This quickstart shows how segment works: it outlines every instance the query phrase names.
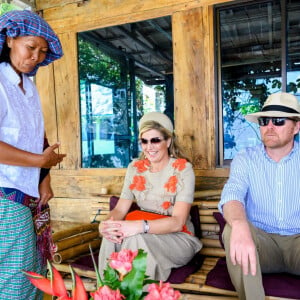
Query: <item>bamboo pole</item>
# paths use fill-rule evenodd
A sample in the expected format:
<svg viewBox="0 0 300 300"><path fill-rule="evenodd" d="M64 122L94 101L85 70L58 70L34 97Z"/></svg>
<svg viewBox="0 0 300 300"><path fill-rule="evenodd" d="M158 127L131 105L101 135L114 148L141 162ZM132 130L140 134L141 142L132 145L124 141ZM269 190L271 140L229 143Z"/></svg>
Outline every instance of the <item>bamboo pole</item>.
<svg viewBox="0 0 300 300"><path fill-rule="evenodd" d="M218 239L202 238L201 240L204 246L205 247L218 248L222 248L221 244L220 243L219 239Z"/></svg>
<svg viewBox="0 0 300 300"><path fill-rule="evenodd" d="M92 232L87 232L73 236L70 237L56 242L54 245L55 252L59 252L65 249L70 248L74 246L86 243L87 241L91 241L97 238L99 238L99 232L97 231L90 231Z"/></svg>
<svg viewBox="0 0 300 300"><path fill-rule="evenodd" d="M98 229L99 224L93 224L87 223L89 224L84 224L65 230L59 231L53 234L52 238L54 243L60 240L71 236L74 235L88 231L97 231Z"/></svg>
<svg viewBox="0 0 300 300"><path fill-rule="evenodd" d="M200 209L214 209L218 207L219 200L209 200L205 199L207 200L194 201L193 203L194 205L198 205Z"/></svg>
<svg viewBox="0 0 300 300"><path fill-rule="evenodd" d="M217 222L215 218L213 217L215 216L209 215L204 215L206 216L201 216L201 220L199 220L203 223L216 224L217 224Z"/></svg>
<svg viewBox="0 0 300 300"><path fill-rule="evenodd" d="M202 216L212 215L214 212L218 212L218 211L217 207L216 209L212 209L202 208L204 209L199 209L199 215Z"/></svg>
<svg viewBox="0 0 300 300"><path fill-rule="evenodd" d="M76 274L77 274L84 277L96 279L96 272L94 271L88 270L84 270L78 267L73 267L72 265L72 267ZM54 263L53 265L59 272L70 273L70 265L68 264L63 264L65 263L58 264Z"/></svg>
<svg viewBox="0 0 300 300"><path fill-rule="evenodd" d="M87 242L81 245L80 245L63 250L59 252L56 252L53 256L53 262L59 264L68 259L70 259L80 255L84 253L88 253L89 251L89 245L91 245L92 250L100 248L100 239L96 240Z"/></svg>
<svg viewBox="0 0 300 300"><path fill-rule="evenodd" d="M209 248L203 247L200 251L201 254L204 255L212 256L217 257L224 257L225 255L225 250L222 248L215 248L207 247Z"/></svg>
<svg viewBox="0 0 300 300"><path fill-rule="evenodd" d="M200 225L201 231L207 231L212 232L219 233L220 229L220 226L217 224L207 224L201 223Z"/></svg>
<svg viewBox="0 0 300 300"><path fill-rule="evenodd" d="M220 197L222 190L223 189L219 189L215 190L205 190L195 191L194 194L194 198L198 199L200 198L213 197L215 196Z"/></svg>
<svg viewBox="0 0 300 300"><path fill-rule="evenodd" d="M97 289L97 284L96 280L88 280L84 279L82 280L86 291L88 292L92 291L96 291ZM71 291L73 288L73 283L71 279L64 279L64 282L67 290Z"/></svg>

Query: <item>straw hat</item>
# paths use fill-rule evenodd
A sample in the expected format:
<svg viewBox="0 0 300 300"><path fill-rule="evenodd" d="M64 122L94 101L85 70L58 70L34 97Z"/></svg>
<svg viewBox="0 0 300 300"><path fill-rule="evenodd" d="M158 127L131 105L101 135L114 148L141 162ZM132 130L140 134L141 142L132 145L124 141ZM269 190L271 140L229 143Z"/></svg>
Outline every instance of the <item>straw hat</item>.
<svg viewBox="0 0 300 300"><path fill-rule="evenodd" d="M140 119L139 126L139 130L141 130L142 126L145 122L152 121L159 123L160 125L172 133L174 129L173 126L172 122L167 115L164 114L160 112L150 112L146 114Z"/></svg>
<svg viewBox="0 0 300 300"><path fill-rule="evenodd" d="M284 92L275 93L270 95L264 104L261 112L252 113L245 116L246 120L251 122L258 123L258 117L287 117L300 120L300 104L297 98L293 95Z"/></svg>

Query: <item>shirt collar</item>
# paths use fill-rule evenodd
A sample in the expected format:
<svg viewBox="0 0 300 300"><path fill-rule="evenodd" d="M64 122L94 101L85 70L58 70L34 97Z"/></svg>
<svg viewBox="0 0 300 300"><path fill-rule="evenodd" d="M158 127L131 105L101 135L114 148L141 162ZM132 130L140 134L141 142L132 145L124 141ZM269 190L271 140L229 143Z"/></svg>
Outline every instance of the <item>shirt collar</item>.
<svg viewBox="0 0 300 300"><path fill-rule="evenodd" d="M6 62L2 62L4 63L0 63L0 71L13 85L18 86L21 80L20 77L10 64ZM21 75L22 77L23 83L23 87L25 91L25 97L29 98L30 97L32 96L33 92L29 83L29 79L30 80L27 75L22 73Z"/></svg>
<svg viewBox="0 0 300 300"><path fill-rule="evenodd" d="M287 160L291 158L294 154L296 152L299 150L299 143L295 140L294 139L294 144L292 149L289 154L282 158L280 162L286 161ZM268 160L273 161L268 155L265 149L265 147L263 143L261 145L261 150L265 156Z"/></svg>
<svg viewBox="0 0 300 300"><path fill-rule="evenodd" d="M15 71L9 63L5 62L4 62L0 64L0 70L3 75L4 73L4 75L12 84L17 85L20 83L20 77Z"/></svg>

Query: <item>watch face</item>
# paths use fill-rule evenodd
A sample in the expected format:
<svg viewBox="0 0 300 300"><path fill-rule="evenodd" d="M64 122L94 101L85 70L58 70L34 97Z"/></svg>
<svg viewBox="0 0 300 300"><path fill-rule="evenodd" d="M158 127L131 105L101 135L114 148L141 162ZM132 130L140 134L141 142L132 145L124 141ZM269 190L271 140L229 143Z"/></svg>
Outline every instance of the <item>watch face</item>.
<svg viewBox="0 0 300 300"><path fill-rule="evenodd" d="M149 227L150 229L149 224L147 220L145 220L144 219L143 224L144 233L148 233L149 231Z"/></svg>

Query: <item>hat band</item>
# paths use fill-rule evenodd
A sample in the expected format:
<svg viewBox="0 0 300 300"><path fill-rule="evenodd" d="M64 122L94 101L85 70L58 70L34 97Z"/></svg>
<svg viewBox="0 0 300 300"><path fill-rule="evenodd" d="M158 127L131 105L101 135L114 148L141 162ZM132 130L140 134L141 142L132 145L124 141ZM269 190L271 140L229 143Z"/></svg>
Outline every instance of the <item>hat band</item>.
<svg viewBox="0 0 300 300"><path fill-rule="evenodd" d="M269 111L279 111L289 113L295 113L299 114L299 112L291 108L285 107L287 106L275 105L269 105L265 107L262 110L262 112Z"/></svg>

